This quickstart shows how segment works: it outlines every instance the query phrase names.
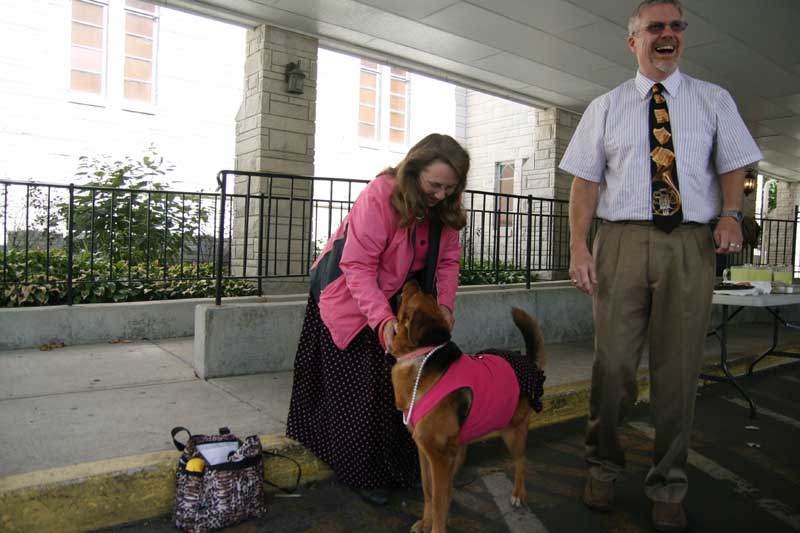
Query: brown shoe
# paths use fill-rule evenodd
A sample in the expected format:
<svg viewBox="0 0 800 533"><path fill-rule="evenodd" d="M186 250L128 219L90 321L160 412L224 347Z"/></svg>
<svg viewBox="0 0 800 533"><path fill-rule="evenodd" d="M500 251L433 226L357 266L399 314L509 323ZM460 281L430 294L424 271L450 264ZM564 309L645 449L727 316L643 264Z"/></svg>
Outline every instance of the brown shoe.
<svg viewBox="0 0 800 533"><path fill-rule="evenodd" d="M589 476L586 483L583 496L583 503L592 510L604 512L611 510L614 498L614 481L602 481Z"/></svg>
<svg viewBox="0 0 800 533"><path fill-rule="evenodd" d="M678 503L657 502L657 501L653 503L652 516L652 520L654 527L657 531L668 532L684 531L687 527L687 519L682 504Z"/></svg>

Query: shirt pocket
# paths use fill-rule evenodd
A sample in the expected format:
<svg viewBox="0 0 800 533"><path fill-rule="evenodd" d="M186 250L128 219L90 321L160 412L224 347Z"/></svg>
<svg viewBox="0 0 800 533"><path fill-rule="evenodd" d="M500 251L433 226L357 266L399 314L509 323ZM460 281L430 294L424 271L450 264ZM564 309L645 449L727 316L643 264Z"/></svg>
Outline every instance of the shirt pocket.
<svg viewBox="0 0 800 533"><path fill-rule="evenodd" d="M679 166L679 180L681 171L691 170L695 172L699 169L706 167L711 160L713 147L714 136L713 132L701 125L696 127L686 128L675 134L676 145L675 148Z"/></svg>
<svg viewBox="0 0 800 533"><path fill-rule="evenodd" d="M642 120L633 120L626 114L626 118L609 118L604 134L604 146L606 153L606 165L612 172L625 174L632 171L630 169L637 169L647 162L649 152L648 127L645 114ZM634 174L638 171L633 170Z"/></svg>

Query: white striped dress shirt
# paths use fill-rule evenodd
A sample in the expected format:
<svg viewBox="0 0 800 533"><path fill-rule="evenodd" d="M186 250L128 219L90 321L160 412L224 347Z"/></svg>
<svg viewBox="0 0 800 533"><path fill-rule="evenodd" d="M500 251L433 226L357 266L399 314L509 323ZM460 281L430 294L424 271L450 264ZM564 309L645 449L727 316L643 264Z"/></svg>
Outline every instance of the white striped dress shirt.
<svg viewBox="0 0 800 533"><path fill-rule="evenodd" d="M587 180L599 183L599 198L596 216L608 220L651 220L651 176L648 114L652 87L655 83L637 71L637 76L591 102L584 113L559 166L562 170ZM761 159L761 153L741 118L730 94L719 86L689 77L677 70L663 81L677 163L677 171L684 221L706 223L718 216L721 206L721 193L718 175L751 165Z"/></svg>

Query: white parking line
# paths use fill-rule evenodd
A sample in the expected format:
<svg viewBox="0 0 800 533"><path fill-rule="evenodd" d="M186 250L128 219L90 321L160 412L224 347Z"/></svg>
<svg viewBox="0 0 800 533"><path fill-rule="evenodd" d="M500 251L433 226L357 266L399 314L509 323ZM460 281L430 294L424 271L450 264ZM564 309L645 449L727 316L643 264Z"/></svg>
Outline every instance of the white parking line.
<svg viewBox="0 0 800 533"><path fill-rule="evenodd" d="M729 470L708 458L690 449L688 457L689 464L713 478L719 480L729 482L733 485L734 492L752 498L758 506L771 515L797 531L800 531L800 515L796 514L789 506L775 499L758 497L759 489ZM638 422L632 422L628 424L653 439L656 431L650 425Z"/></svg>
<svg viewBox="0 0 800 533"><path fill-rule="evenodd" d="M759 415L763 415L773 419L797 429L800 429L800 421L794 419L782 414L760 406L757 406L757 411ZM724 397L725 400L739 406L744 407L749 409L749 404L745 401L739 398L728 397Z"/></svg>
<svg viewBox="0 0 800 533"><path fill-rule="evenodd" d="M547 533L547 529L535 514L526 506L519 508L512 508L510 501L511 493L513 488L513 484L504 473L498 472L481 477L484 484L492 495L497 506L508 528L509 533Z"/></svg>

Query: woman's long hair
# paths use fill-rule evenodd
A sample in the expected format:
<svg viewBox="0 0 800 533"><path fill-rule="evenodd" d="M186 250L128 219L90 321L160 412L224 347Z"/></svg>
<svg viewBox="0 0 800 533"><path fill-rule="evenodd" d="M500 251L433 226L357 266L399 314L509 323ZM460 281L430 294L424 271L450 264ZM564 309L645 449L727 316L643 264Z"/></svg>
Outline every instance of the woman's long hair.
<svg viewBox="0 0 800 533"><path fill-rule="evenodd" d="M462 229L466 224L466 214L462 204L462 197L470 164L470 158L465 149L451 136L439 134L430 134L413 146L402 161L395 167L388 168L380 173L394 176L397 182L391 198L392 204L399 214L401 227L406 227L427 215L437 216L443 224L457 230ZM458 181L455 191L433 207L429 208L420 185L420 172L435 161L444 162L452 168L458 177Z"/></svg>

